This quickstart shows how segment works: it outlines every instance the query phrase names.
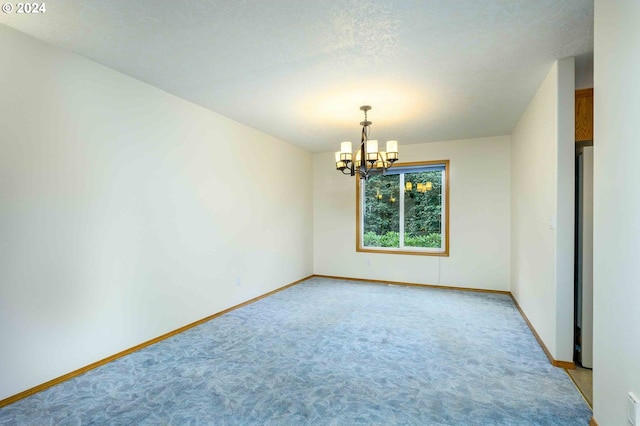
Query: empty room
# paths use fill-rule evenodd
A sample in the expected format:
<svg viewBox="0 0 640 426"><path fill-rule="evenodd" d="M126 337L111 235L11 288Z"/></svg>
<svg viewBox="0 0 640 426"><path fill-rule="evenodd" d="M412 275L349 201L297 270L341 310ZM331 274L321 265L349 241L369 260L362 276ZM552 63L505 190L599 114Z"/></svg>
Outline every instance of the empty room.
<svg viewBox="0 0 640 426"><path fill-rule="evenodd" d="M637 124L640 114L640 4L636 0L338 1L211 1L193 2L65 0L35 3L3 2L0 22L0 425L158 425L640 425L640 261L640 175Z"/></svg>

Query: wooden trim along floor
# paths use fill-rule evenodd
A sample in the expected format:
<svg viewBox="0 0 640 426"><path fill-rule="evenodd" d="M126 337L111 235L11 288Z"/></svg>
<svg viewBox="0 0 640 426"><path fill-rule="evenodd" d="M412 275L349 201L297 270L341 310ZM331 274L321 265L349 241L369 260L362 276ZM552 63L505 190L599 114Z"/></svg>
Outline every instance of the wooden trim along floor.
<svg viewBox="0 0 640 426"><path fill-rule="evenodd" d="M575 363L572 361L567 361L555 360L546 346L531 323L515 298L512 293L509 293L517 308L536 339L544 352L553 366L565 369L571 370L575 370Z"/></svg>
<svg viewBox="0 0 640 426"><path fill-rule="evenodd" d="M382 284L388 284L434 288L448 290L479 292L510 295L518 310L528 326L552 365L556 367L571 370L575 370L575 363L572 361L567 361L555 360L546 346L529 320L513 295L510 291L493 290L434 285L382 280L365 279L323 275L314 274L313 277L317 277L353 281L359 281Z"/></svg>
<svg viewBox="0 0 640 426"><path fill-rule="evenodd" d="M357 281L380 284L387 284L409 286L432 288L437 289L461 291L479 292L488 293L511 295L509 291L469 288L462 287L444 286L429 284L423 284L406 282L382 280L355 278L314 274L312 277L335 279L350 281Z"/></svg>
<svg viewBox="0 0 640 426"><path fill-rule="evenodd" d="M522 310L512 293L508 291L480 289L414 283L394 281L353 278L314 274L274 290L189 324L103 359L14 395L0 401L0 408L44 390L115 360L173 336L234 310L247 305L315 277L374 283L433 288L437 289L502 294L509 295L513 300L520 313L543 350L549 359L552 365L566 369L576 369L573 362L555 360ZM590 425L598 425L592 417Z"/></svg>
<svg viewBox="0 0 640 426"><path fill-rule="evenodd" d="M162 335L125 350L93 363L46 382L9 397L0 401L0 408L8 405L63 382L83 374L89 371L122 357L154 344L218 317L234 310L252 303L305 281L313 277L312 275L306 277L244 302L191 323Z"/></svg>
<svg viewBox="0 0 640 426"><path fill-rule="evenodd" d="M597 422L593 416L590 420L589 425L590 426L599 426Z"/></svg>

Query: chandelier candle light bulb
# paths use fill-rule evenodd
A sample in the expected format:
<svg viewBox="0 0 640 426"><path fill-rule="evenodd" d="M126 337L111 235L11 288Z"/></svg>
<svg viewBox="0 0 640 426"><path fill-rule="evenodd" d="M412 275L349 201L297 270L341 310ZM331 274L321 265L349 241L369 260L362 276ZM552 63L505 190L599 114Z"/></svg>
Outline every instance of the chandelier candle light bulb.
<svg viewBox="0 0 640 426"><path fill-rule="evenodd" d="M366 140L367 152L367 161L373 162L377 161L378 157L378 141L376 140L368 140L367 142Z"/></svg>
<svg viewBox="0 0 640 426"><path fill-rule="evenodd" d="M340 160L343 161L352 161L352 144L350 141L346 141L341 143L341 156Z"/></svg>
<svg viewBox="0 0 640 426"><path fill-rule="evenodd" d="M390 140L386 142L386 146L387 158L390 161L394 161L398 159L398 148L397 141L395 140Z"/></svg>

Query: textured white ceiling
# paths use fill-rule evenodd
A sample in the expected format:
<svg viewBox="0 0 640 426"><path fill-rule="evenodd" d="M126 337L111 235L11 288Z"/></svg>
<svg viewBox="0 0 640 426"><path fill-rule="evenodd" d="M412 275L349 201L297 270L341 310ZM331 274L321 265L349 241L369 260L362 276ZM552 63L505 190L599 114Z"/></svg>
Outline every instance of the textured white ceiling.
<svg viewBox="0 0 640 426"><path fill-rule="evenodd" d="M313 151L337 150L340 140L359 140L360 104L373 105L368 118L373 121L371 139L398 139L401 144L509 134L555 60L577 55L577 83L588 86L592 78L593 26L593 0L433 0L411 1L210 0L191 1L123 0L68 0L47 2L45 15L0 14L0 22L50 43L57 45L272 135Z"/></svg>

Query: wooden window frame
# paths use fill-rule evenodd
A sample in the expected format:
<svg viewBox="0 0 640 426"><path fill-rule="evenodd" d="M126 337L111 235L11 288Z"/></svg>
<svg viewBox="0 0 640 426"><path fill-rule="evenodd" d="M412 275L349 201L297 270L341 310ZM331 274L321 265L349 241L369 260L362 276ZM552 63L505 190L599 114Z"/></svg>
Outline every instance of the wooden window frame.
<svg viewBox="0 0 640 426"><path fill-rule="evenodd" d="M406 247L395 249L396 248L364 247L363 243L362 226L362 201L361 190L362 182L359 176L355 179L356 183L356 252L394 254L407 255L430 256L448 257L450 249L450 186L449 174L450 164L450 160L435 160L431 161L396 163L393 167L406 167L436 165L444 165L444 179L445 183L444 194L445 199L444 206L445 211L443 215L445 219L444 234L444 251L412 250L407 250Z"/></svg>

